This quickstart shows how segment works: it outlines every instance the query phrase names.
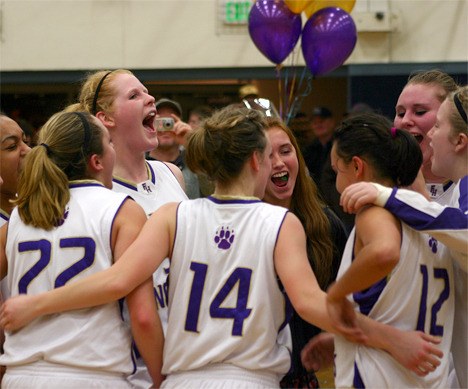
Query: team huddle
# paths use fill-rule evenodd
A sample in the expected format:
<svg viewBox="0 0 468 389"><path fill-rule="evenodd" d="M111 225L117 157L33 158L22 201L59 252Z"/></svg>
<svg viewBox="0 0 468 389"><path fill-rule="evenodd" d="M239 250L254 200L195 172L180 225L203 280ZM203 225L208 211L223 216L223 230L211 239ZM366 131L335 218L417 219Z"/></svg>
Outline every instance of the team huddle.
<svg viewBox="0 0 468 389"><path fill-rule="evenodd" d="M172 164L145 158L158 145L155 100L131 71L121 69L90 74L82 86L79 102L53 115L39 131L37 146L31 149L23 143L22 131L12 119L0 115L1 143L1 186L0 273L3 302L0 312L0 326L6 331L0 365L6 366L2 388L99 388L236 388L317 387L314 370L334 362L336 387L437 387L467 387L466 287L468 252L468 86L458 87L449 76L439 71L428 71L409 79L398 101L394 123L376 113L351 114L334 130L330 159L344 211L356 214L353 228L349 236L341 220L322 202L293 133L282 120L235 104L216 111L193 131L176 133L184 147L187 168L214 181L214 192L206 197L188 200L181 171ZM410 114L434 116L419 130Z"/></svg>

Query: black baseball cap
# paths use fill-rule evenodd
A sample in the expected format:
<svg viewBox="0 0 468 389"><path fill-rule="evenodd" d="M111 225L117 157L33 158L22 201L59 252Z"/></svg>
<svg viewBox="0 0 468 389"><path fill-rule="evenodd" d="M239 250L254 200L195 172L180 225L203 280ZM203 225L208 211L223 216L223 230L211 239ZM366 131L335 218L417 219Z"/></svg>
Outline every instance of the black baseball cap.
<svg viewBox="0 0 468 389"><path fill-rule="evenodd" d="M178 102L165 98L163 98L159 100L155 103L156 110L157 109L164 107L172 108L177 114L180 117L182 117L182 110L181 106Z"/></svg>
<svg viewBox="0 0 468 389"><path fill-rule="evenodd" d="M312 117L314 116L318 116L322 118L329 118L333 116L332 112L327 108L325 107L315 107L312 111Z"/></svg>

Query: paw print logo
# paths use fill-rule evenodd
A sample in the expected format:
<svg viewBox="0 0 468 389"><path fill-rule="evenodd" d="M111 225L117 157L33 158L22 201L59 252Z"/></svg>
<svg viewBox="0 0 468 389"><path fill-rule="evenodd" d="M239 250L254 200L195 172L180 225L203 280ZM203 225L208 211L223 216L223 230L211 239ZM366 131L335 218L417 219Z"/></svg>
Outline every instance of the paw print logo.
<svg viewBox="0 0 468 389"><path fill-rule="evenodd" d="M230 248L234 240L234 231L229 230L229 227L223 228L225 227L221 227L221 230L218 230L214 239L214 241L220 249L226 250Z"/></svg>
<svg viewBox="0 0 468 389"><path fill-rule="evenodd" d="M431 238L428 243L431 248L431 249L433 253L437 253L437 249L438 241L436 239L432 238Z"/></svg>
<svg viewBox="0 0 468 389"><path fill-rule="evenodd" d="M65 222L65 221L67 218L69 214L69 210L68 206L67 206L64 213L63 217L57 222L56 227L62 226Z"/></svg>

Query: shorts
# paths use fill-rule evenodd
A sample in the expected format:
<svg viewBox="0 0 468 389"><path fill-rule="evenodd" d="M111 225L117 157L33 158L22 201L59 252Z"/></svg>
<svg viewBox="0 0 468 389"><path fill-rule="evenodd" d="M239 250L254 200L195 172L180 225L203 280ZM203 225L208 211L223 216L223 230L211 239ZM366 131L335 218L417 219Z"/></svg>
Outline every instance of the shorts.
<svg viewBox="0 0 468 389"><path fill-rule="evenodd" d="M117 373L94 371L66 366L41 361L25 365L19 366L8 366L5 374L1 383L1 388L23 388L46 389L57 389L70 388L74 389L93 388L101 388L128 389L132 387L126 379L125 375Z"/></svg>
<svg viewBox="0 0 468 389"><path fill-rule="evenodd" d="M178 389L182 388L187 389L240 389L244 388L249 389L262 389L279 388L279 376L274 373L262 371L254 371L241 368L227 364L213 364L196 370L180 372L171 374L163 381L161 388L168 389Z"/></svg>

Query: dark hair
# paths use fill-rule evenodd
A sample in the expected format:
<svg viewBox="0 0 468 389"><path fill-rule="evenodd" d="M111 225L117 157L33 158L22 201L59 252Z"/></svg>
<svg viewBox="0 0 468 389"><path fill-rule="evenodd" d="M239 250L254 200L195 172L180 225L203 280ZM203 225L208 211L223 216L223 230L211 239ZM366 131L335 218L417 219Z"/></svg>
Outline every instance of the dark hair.
<svg viewBox="0 0 468 389"><path fill-rule="evenodd" d="M261 112L244 108L239 108L228 106L216 112L204 122L203 126L199 127L190 134L187 145L186 158L187 166L196 173L205 173L214 180L221 183L226 183L240 174L245 163L255 151L264 151L266 144L266 136L264 131L266 127L265 119Z"/></svg>
<svg viewBox="0 0 468 389"><path fill-rule="evenodd" d="M393 129L391 121L382 115L371 113L357 115L343 121L334 134L334 143L337 155L347 163L351 162L353 156L359 156L372 165L378 178L385 179L391 179L394 185L405 186L412 184L417 175L422 163L422 153L416 140L408 131Z"/></svg>

